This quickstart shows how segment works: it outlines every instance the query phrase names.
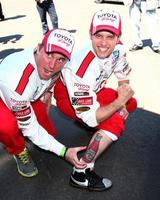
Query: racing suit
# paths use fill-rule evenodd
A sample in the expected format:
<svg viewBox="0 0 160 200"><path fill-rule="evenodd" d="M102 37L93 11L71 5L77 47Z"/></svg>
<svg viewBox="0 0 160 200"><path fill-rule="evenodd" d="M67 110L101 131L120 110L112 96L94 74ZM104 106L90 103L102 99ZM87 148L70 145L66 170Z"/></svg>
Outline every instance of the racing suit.
<svg viewBox="0 0 160 200"><path fill-rule="evenodd" d="M70 62L68 62L62 70L62 74L61 78L56 83L54 89L54 95L58 108L65 114L71 118L78 121L86 124L90 127L95 127L102 130L106 131L112 140L117 140L121 133L124 129L124 124L125 118L121 114L121 112L117 112L102 122L98 124L96 118L96 111L99 106L107 105L112 102L117 98L117 91L110 88L106 88L107 79L113 74L117 77L118 81L129 80L129 74L131 70L126 58L125 47L121 44L117 44L114 50L111 55L107 58L103 59L98 58L94 52L91 42L79 51L73 55ZM126 108L128 112L132 111L137 107L137 103L135 99L131 98L126 104Z"/></svg>
<svg viewBox="0 0 160 200"><path fill-rule="evenodd" d="M28 137L33 143L43 149L48 150L55 153L59 155L64 146L55 139L56 132L54 127L48 116L44 103L40 99L43 94L48 90L53 87L54 83L59 76L59 74L49 80L41 80L38 73L37 68L34 57L34 49L28 49L17 53L13 53L3 60L0 66L0 123L1 121L0 130L0 142L2 142L6 148L7 151L12 154L18 154L23 151L25 146L25 142L24 137Z"/></svg>

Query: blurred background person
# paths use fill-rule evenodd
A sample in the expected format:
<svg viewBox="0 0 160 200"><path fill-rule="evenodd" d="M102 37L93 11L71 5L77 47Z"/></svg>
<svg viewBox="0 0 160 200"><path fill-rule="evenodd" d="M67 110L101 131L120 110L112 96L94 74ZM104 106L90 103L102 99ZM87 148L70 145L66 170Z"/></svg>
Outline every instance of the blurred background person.
<svg viewBox="0 0 160 200"><path fill-rule="evenodd" d="M0 3L0 21L3 21L5 19L2 8L1 1Z"/></svg>
<svg viewBox="0 0 160 200"><path fill-rule="evenodd" d="M132 36L134 45L128 50L133 51L139 50L143 48L143 42L141 38L141 30L140 25L142 17L142 14L145 18L150 32L151 42L152 40L152 45L151 47L154 52L159 53L160 53L160 40L158 26L158 16L156 11L158 6L158 1L156 0L133 0L131 4L129 4L129 15L131 23Z"/></svg>
<svg viewBox="0 0 160 200"><path fill-rule="evenodd" d="M42 26L43 35L45 35L49 30L49 28L47 20L47 12L50 17L52 25L53 30L54 29L58 28L58 18L54 2L52 1L54 0L35 0L37 3L37 5L36 5L40 18Z"/></svg>

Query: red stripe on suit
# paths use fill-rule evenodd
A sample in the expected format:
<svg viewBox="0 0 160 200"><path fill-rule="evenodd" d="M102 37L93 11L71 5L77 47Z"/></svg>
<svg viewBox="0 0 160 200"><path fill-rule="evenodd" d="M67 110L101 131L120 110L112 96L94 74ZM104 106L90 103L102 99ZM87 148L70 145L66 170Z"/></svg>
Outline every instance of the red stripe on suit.
<svg viewBox="0 0 160 200"><path fill-rule="evenodd" d="M76 75L82 78L86 71L89 65L94 58L95 56L92 51L90 51L82 62L79 68L76 73Z"/></svg>
<svg viewBox="0 0 160 200"><path fill-rule="evenodd" d="M21 78L15 91L19 94L22 95L24 90L25 90L26 87L29 81L29 78L32 73L34 70L34 68L32 64L31 66L30 62L25 69Z"/></svg>

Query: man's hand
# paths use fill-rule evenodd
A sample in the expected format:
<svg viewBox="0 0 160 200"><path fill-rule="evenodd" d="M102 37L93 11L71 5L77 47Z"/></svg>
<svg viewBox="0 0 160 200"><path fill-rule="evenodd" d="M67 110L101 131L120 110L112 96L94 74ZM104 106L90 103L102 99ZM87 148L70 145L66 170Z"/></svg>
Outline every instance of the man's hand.
<svg viewBox="0 0 160 200"><path fill-rule="evenodd" d="M125 105L130 98L134 95L134 92L131 87L127 84L124 84L120 85L117 89L118 94L118 98L117 98L121 103L121 104Z"/></svg>
<svg viewBox="0 0 160 200"><path fill-rule="evenodd" d="M82 169L86 167L86 163L82 162L80 162L77 156L77 153L80 151L82 151L86 149L86 147L82 146L80 147L68 148L68 149L65 155L65 159L77 168Z"/></svg>
<svg viewBox="0 0 160 200"><path fill-rule="evenodd" d="M118 96L114 101L107 105L101 106L97 109L96 114L96 118L98 123L100 123L107 119L116 112L121 111L126 112L124 113L121 112L121 113L124 117L126 119L128 115L128 113L126 109L124 109L126 104L130 98L134 95L134 91L132 89L128 84L129 83L124 83L120 85L119 85L117 89L118 95Z"/></svg>

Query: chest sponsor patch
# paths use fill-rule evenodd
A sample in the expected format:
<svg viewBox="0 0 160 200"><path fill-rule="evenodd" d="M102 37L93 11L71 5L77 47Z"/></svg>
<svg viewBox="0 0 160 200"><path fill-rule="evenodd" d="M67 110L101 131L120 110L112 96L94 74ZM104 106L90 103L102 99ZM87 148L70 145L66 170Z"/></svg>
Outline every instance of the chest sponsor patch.
<svg viewBox="0 0 160 200"><path fill-rule="evenodd" d="M74 83L75 90L82 91L89 91L90 87L89 85L85 84L78 83Z"/></svg>
<svg viewBox="0 0 160 200"><path fill-rule="evenodd" d="M93 105L93 97L88 97L80 98L72 97L72 105Z"/></svg>
<svg viewBox="0 0 160 200"><path fill-rule="evenodd" d="M25 101L21 101L11 98L10 99L10 100L13 106L17 107L22 106L20 107L25 106L27 106L25 105L29 102Z"/></svg>
<svg viewBox="0 0 160 200"><path fill-rule="evenodd" d="M19 121L28 121L26 120L30 119L31 110L29 106L28 108L27 108L23 110L21 110L13 111L13 113Z"/></svg>
<svg viewBox="0 0 160 200"><path fill-rule="evenodd" d="M78 113L84 112L89 110L90 108L91 107L84 106L82 107L77 107L76 110Z"/></svg>
<svg viewBox="0 0 160 200"><path fill-rule="evenodd" d="M119 50L115 50L114 52L113 50L113 54L112 52L114 59L117 59L118 58L120 54Z"/></svg>
<svg viewBox="0 0 160 200"><path fill-rule="evenodd" d="M74 92L74 96L89 96L89 92Z"/></svg>

